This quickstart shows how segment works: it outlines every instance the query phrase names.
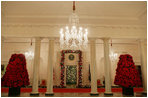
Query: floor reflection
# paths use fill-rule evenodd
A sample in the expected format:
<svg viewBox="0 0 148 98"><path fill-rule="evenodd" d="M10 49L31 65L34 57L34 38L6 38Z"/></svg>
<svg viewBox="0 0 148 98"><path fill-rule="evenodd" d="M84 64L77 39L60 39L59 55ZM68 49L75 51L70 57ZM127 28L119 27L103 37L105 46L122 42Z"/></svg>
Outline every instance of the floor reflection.
<svg viewBox="0 0 148 98"><path fill-rule="evenodd" d="M49 97L92 97L94 96L92 96L88 93L54 93L54 95L52 96ZM99 95L95 95L94 97L133 97L133 96L127 96L121 94L123 93L113 93L113 96L108 96L103 94L105 93L99 93ZM17 97L33 97L35 96L30 96L30 93L21 93L20 96L14 96ZM135 97L146 97L146 95L144 95L141 93L134 93L134 98ZM1 97L8 97L8 93L1 93ZM46 93L40 93L38 97L46 97L45 94ZM36 95L35 97L37 97Z"/></svg>

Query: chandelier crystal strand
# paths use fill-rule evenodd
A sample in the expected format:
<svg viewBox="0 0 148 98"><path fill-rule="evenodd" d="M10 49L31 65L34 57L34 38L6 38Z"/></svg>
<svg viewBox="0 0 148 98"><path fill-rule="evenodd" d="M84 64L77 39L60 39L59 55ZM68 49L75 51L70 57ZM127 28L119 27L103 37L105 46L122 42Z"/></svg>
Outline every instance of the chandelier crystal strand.
<svg viewBox="0 0 148 98"><path fill-rule="evenodd" d="M83 49L84 47L84 50L87 46L88 40L87 34L88 36L88 30L86 28L84 29L81 27L79 27L79 18L77 14L75 12L75 2L73 2L73 13L70 15L69 20L69 26L64 27L66 28L61 28L60 33L60 38L59 42L60 40L60 45L61 49L70 49L74 50L79 49Z"/></svg>

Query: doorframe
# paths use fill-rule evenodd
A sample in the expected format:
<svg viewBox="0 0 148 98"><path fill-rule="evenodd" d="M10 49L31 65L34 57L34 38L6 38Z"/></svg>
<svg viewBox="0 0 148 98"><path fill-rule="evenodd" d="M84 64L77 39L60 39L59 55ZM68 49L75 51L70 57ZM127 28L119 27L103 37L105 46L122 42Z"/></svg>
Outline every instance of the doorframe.
<svg viewBox="0 0 148 98"><path fill-rule="evenodd" d="M82 56L82 51L80 50L62 50L61 53L61 60L60 64L61 68L61 80L60 85L63 89L64 86L66 86L65 80L66 80L65 76L66 76L65 72L65 68L66 66L64 65L67 65L65 61L65 54L68 53L76 53L78 55L78 59L79 59L76 63L78 64L76 64L78 67L78 79L77 86L82 86L83 81L82 76L82 70L83 64L82 59L83 61ZM80 70L80 74L79 72Z"/></svg>

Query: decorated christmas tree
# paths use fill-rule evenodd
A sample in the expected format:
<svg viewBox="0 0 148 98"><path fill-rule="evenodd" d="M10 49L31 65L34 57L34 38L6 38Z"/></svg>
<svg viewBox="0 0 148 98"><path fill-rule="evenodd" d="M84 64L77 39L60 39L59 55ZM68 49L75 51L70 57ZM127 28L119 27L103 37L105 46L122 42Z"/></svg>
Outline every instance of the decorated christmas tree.
<svg viewBox="0 0 148 98"><path fill-rule="evenodd" d="M116 71L116 75L115 77L114 84L119 85L123 87L127 87L128 89L128 87L141 86L141 81L140 76L137 70L136 71L136 67L134 63L131 55L127 54L123 55L120 55L119 60Z"/></svg>
<svg viewBox="0 0 148 98"><path fill-rule="evenodd" d="M13 87L19 87L26 86L30 84L29 82L28 73L26 67L26 60L24 55L22 54L13 54L10 59L9 62L8 66L7 66L5 75L2 77L2 81L1 82L2 86Z"/></svg>

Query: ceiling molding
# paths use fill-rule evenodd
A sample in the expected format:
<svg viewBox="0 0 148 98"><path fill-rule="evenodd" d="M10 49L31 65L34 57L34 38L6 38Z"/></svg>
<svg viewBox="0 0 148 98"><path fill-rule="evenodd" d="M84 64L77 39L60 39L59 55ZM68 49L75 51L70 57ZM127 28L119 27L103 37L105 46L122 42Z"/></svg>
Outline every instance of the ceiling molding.
<svg viewBox="0 0 148 98"><path fill-rule="evenodd" d="M28 24L34 25L38 24L36 25L49 25L49 24L53 25L57 24L56 25L66 24L65 25L69 23L68 21L69 17L67 16L39 16L35 15L37 16L13 16L9 17L9 16L4 17L6 18L2 17L2 24L19 24L23 25L22 24L28 25ZM83 24L104 25L146 25L146 22L140 22L142 21L138 18L130 17L105 17L89 16L83 16L79 18L81 24L79 25Z"/></svg>
<svg viewBox="0 0 148 98"><path fill-rule="evenodd" d="M69 16L70 15L8 15L4 17L7 18L41 18L39 19L43 18L56 19L63 19L63 18L68 20ZM82 19L103 19L118 20L138 20L138 18L134 17L123 17L119 16L121 17L115 16L117 17L113 16L97 16L83 15L79 15L79 19L81 20Z"/></svg>
<svg viewBox="0 0 148 98"><path fill-rule="evenodd" d="M30 43L31 42L31 38L33 43L35 42L35 37L4 37L6 38L2 41L5 43ZM121 39L114 39L116 38L110 40L112 40L112 43L116 44L137 44L141 41L144 41L146 44L146 39L125 39L127 38ZM41 42L44 43L48 43L49 42L49 38L52 39L49 37L45 37L43 38L42 38ZM103 42L101 38L95 38L96 40L96 44L103 44ZM56 37L54 38L56 43L59 43L59 37ZM94 38L88 38L90 40ZM109 43L111 43L110 41L109 39Z"/></svg>
<svg viewBox="0 0 148 98"><path fill-rule="evenodd" d="M58 37L60 36L59 33L61 27L59 26L27 26L29 25L25 26L21 26L16 25L12 26L2 26L2 31L1 35L5 37ZM140 28L132 27L134 28L122 27L124 28L120 27L110 27L112 26L108 27L109 26L99 27L101 26L97 27L96 26L94 27L89 27L87 28L89 33L88 32L88 37L91 38L100 38L104 37L117 38L147 38L147 29L145 28Z"/></svg>
<svg viewBox="0 0 148 98"><path fill-rule="evenodd" d="M140 20L143 16L147 15L147 6L146 1L144 6L143 4L143 6L139 12L137 14L137 18Z"/></svg>
<svg viewBox="0 0 148 98"><path fill-rule="evenodd" d="M79 25L87 28L112 28L112 29L116 28L123 29L121 28L128 29L145 29L148 27L144 25L99 25L95 24L97 25L93 24L81 24ZM14 27L12 26L17 27L43 27L56 28L60 28L66 26L65 24L16 24L12 23L14 24L2 24L2 26L7 27Z"/></svg>
<svg viewBox="0 0 148 98"><path fill-rule="evenodd" d="M2 18L6 17L6 16L7 8L6 10L7 6L7 2L2 1L1 4L1 14Z"/></svg>
<svg viewBox="0 0 148 98"><path fill-rule="evenodd" d="M143 18L146 14L147 16L147 9L143 10L142 10L140 14L138 14L138 19L142 19L142 16Z"/></svg>

